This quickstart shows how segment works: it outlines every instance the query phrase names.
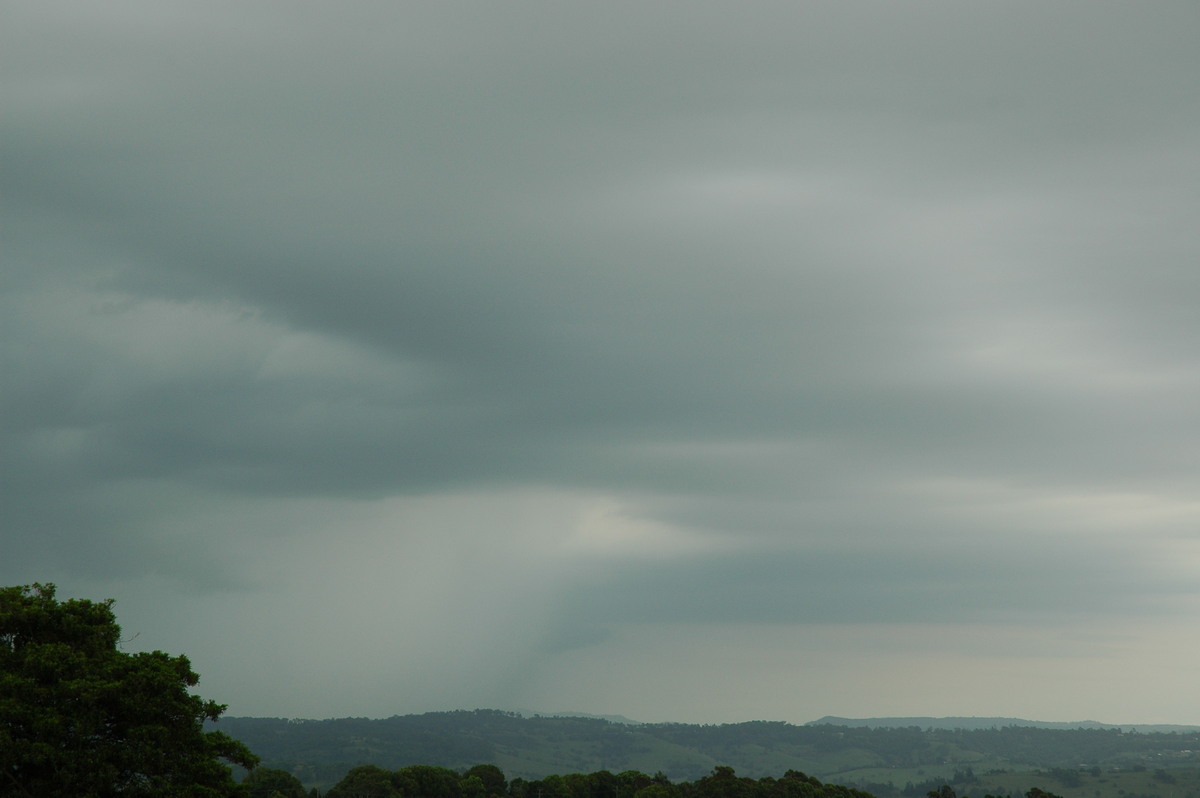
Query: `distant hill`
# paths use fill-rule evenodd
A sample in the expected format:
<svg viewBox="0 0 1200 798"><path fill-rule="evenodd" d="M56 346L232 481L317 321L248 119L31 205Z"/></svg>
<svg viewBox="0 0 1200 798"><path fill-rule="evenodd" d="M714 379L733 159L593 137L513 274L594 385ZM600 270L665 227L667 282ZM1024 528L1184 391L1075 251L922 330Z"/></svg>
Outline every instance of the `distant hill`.
<svg viewBox="0 0 1200 798"><path fill-rule="evenodd" d="M804 726L762 721L707 726L665 723L628 725L599 718L535 716L492 710L473 710L367 719L301 720L223 717L215 727L244 742L270 766L288 770L309 784L332 784L353 766L371 763L391 770L414 764L436 765L462 771L476 764L496 764L511 778L540 779L551 774L636 771L664 774L673 781L694 781L723 764L748 777L779 776L792 769L828 781L860 787L882 798L920 798L943 783L978 784L978 777L1026 772L1130 771L1188 767L1200 768L1200 730L1178 726L1169 733L1104 726L1065 728L1006 718L903 718L850 720L829 717Z"/></svg>
<svg viewBox="0 0 1200 798"><path fill-rule="evenodd" d="M832 725L852 727L885 728L899 728L918 727L924 729L967 729L972 730L1009 727L1010 726L1049 729L1119 729L1124 731L1149 732L1200 732L1200 726L1157 724L1111 724L1088 720L1073 722L1050 722L1001 717L887 717L854 719L835 716L826 716L804 725Z"/></svg>
<svg viewBox="0 0 1200 798"><path fill-rule="evenodd" d="M567 718L600 719L614 723L633 726L642 725L641 721L631 719L622 715L603 715L575 711L545 712L516 708L512 710L515 714L525 717L544 717Z"/></svg>

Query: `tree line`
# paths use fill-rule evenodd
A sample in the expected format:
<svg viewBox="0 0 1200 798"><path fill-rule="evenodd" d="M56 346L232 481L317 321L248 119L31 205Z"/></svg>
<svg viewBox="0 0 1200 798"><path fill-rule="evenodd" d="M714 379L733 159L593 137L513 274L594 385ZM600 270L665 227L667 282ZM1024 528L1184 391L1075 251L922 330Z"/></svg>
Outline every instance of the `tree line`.
<svg viewBox="0 0 1200 798"><path fill-rule="evenodd" d="M480 764L460 772L438 766L416 765L390 770L374 765L360 765L349 770L341 780L322 795L315 787L306 793L300 781L287 771L259 767L243 782L246 798L875 798L871 793L842 785L828 784L798 771L789 770L781 777L740 778L732 767L719 766L706 776L694 781L673 782L660 772L652 776L638 771L574 773L528 780L517 777L509 781L496 765ZM958 798L953 788L946 784L926 792L924 798ZM1024 798L1062 798L1035 787L1024 793ZM983 798L1014 798L988 794Z"/></svg>
<svg viewBox="0 0 1200 798"><path fill-rule="evenodd" d="M637 771L577 773L547 776L532 781L518 777L509 781L496 765L480 764L459 772L438 766L416 765L390 770L374 765L363 765L352 768L341 780L324 794L323 798L874 798L868 793L841 785L827 784L798 771L790 770L780 778L766 777L756 779L738 776L732 767L718 766L707 776L693 781L673 782L660 772L650 775ZM300 798L298 780L284 798Z"/></svg>

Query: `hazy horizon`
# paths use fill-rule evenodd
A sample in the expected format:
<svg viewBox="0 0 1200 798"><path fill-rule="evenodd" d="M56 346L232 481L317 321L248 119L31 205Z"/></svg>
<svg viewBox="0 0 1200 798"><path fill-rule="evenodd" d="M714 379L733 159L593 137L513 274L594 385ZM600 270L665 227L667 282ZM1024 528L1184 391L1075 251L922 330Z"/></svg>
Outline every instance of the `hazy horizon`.
<svg viewBox="0 0 1200 798"><path fill-rule="evenodd" d="M688 722L937 715L1118 719L1145 724L1199 722L1200 603L1200 101L1200 5L1193 2L629 3L180 2L5 2L0 67L0 583L56 582L62 597L113 598L129 649L186 653L202 678L197 691L248 717L385 716L481 706L589 707L593 713Z"/></svg>
<svg viewBox="0 0 1200 798"><path fill-rule="evenodd" d="M710 723L699 721L688 722L687 725L735 725L745 723L785 723L792 726L812 725L827 721L832 725L840 725L841 720L850 725L866 725L887 726L888 722L933 721L935 728L955 728L935 724L959 721L993 721L1016 722L1010 725L1057 726L1074 728L1075 724L1086 727L1123 728L1152 728L1200 730L1200 724L1147 723L1131 722L1110 723L1093 719L1080 719L1065 721L999 716L919 716L846 717L837 715L824 715L818 718L798 721L767 718L745 718L741 720ZM613 723L631 725L649 725L683 723L677 720L668 718L653 720L633 718L617 714L602 714L579 711L543 711L517 708L475 707L446 710L431 710L415 713L396 713L385 715L338 715L326 717L300 717L269 715L225 715L230 718L243 717L285 719L291 721L323 721L364 718L368 720L384 720L399 716L419 716L429 714L451 714L455 712L496 712L509 713L526 718L577 718L608 721Z"/></svg>

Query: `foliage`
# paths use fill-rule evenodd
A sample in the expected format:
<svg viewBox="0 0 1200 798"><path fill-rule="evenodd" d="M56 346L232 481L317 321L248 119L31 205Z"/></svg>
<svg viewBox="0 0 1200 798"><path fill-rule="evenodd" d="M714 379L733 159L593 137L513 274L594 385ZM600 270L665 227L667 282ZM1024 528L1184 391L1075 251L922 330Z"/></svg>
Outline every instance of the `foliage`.
<svg viewBox="0 0 1200 798"><path fill-rule="evenodd" d="M880 792L826 782L792 769L780 777L764 776L757 779L741 776L731 767L719 766L695 781L672 782L660 772L652 776L639 771L552 774L533 781L513 777L506 792L494 794L502 798L879 798L902 795L884 783ZM1160 773L1132 769L1115 771L1081 770L1082 787L1062 791L1062 796L1030 785L1030 778L1050 778L1052 774L990 772L976 779L980 787L969 795L986 798L1200 798L1200 770L1181 768L1164 771L1176 779L1170 792L1155 792L1153 786L1162 782ZM417 770L437 777L421 787L410 781L406 790L399 786L418 772L409 767L393 771L369 764L352 769L339 784L326 793L326 798L353 798L360 796L387 798L433 798L438 794L453 794L456 788L443 780L455 777L459 794L467 798L483 784L482 773L504 779L493 765L477 765L455 774L447 769L416 766ZM942 782L930 782L924 789L906 788L902 794L914 798L969 798L961 787Z"/></svg>
<svg viewBox="0 0 1200 798"><path fill-rule="evenodd" d="M422 796L422 798L462 798L462 791L459 774L446 768L427 765L412 765L400 769L394 774L393 781L400 790L401 794L407 796Z"/></svg>
<svg viewBox="0 0 1200 798"><path fill-rule="evenodd" d="M288 767L308 784L332 784L352 766L369 762L391 769L422 763L460 770L479 762L493 763L511 776L537 781L552 773L663 771L672 779L698 780L725 763L752 777L793 770L867 787L881 796L921 795L946 783L982 796L979 779L995 768L1029 772L1059 768L1073 773L1083 763L1101 769L1200 765L1200 733L1129 733L1114 729L1046 729L1018 726L988 729L883 728L755 722L705 726L685 724L622 724L594 718L528 717L489 709L400 716L379 720L359 718L305 721L257 718L223 718L221 727L246 743L274 767ZM611 789L591 798L611 798ZM1052 776L1056 789L1066 786ZM1175 798L1200 798L1182 793Z"/></svg>
<svg viewBox="0 0 1200 798"><path fill-rule="evenodd" d="M307 794L300 780L288 771L281 769L262 767L255 767L242 782L243 793L248 798L274 798L279 795L283 798L304 798Z"/></svg>
<svg viewBox="0 0 1200 798"><path fill-rule="evenodd" d="M189 693L199 679L184 656L173 657L160 651L130 654L118 650L120 631L111 608L113 601L57 600L52 583L0 588L0 771L0 798L39 796L178 796L182 798L235 795L239 791L225 760L250 768L258 761L243 744L220 732L203 730L205 720L216 720L225 707Z"/></svg>
<svg viewBox="0 0 1200 798"><path fill-rule="evenodd" d="M500 768L493 764L479 764L468 769L464 774L464 780L472 778L478 779L485 795L490 796L504 796L508 790L508 783L504 773ZM474 790L468 790L465 794L474 795Z"/></svg>
<svg viewBox="0 0 1200 798"><path fill-rule="evenodd" d="M638 771L575 773L560 775L552 774L533 782L516 777L509 785L507 798L872 798L866 793L838 785L828 785L797 771L790 771L781 779L766 777L758 780L737 776L733 768L719 765L708 775L692 783L672 784L662 773L651 776ZM483 770L495 767L488 765L474 766L460 775L446 769L427 766L410 766L393 772L371 764L354 768L326 794L326 798L394 798L454 798L467 794L465 785L472 782L483 784ZM492 773L491 787L499 786Z"/></svg>
<svg viewBox="0 0 1200 798"><path fill-rule="evenodd" d="M363 765L351 769L342 780L327 792L325 798L399 798L403 795L397 786L395 773L374 765Z"/></svg>

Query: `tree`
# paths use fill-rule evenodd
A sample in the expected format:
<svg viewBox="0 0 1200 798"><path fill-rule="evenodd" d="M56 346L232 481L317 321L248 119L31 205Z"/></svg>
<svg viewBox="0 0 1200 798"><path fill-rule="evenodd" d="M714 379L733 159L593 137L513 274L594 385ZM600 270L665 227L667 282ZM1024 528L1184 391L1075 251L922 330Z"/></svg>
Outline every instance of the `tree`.
<svg viewBox="0 0 1200 798"><path fill-rule="evenodd" d="M256 767L242 782L243 789L248 798L273 798L276 794L281 795L285 798L304 798L307 794L300 780L288 771L280 769L261 767Z"/></svg>
<svg viewBox="0 0 1200 798"><path fill-rule="evenodd" d="M487 790L482 780L477 776L473 776L463 775L459 781L460 795L464 798L487 798Z"/></svg>
<svg viewBox="0 0 1200 798"><path fill-rule="evenodd" d="M352 768L327 794L327 798L398 798L403 794L396 784L395 773L375 765L363 765Z"/></svg>
<svg viewBox="0 0 1200 798"><path fill-rule="evenodd" d="M252 769L259 761L244 745L220 732L203 730L205 720L216 720L226 707L189 693L199 680L186 657L158 652L130 654L119 650L120 630L111 607L114 601L57 600L53 583L0 588L0 798L26 798L50 795L206 798L239 794L227 761Z"/></svg>
<svg viewBox="0 0 1200 798"><path fill-rule="evenodd" d="M679 794L679 790L673 785L659 783L655 782L639 790L634 794L634 798L678 798Z"/></svg>
<svg viewBox="0 0 1200 798"><path fill-rule="evenodd" d="M1044 790L1037 787L1033 787L1025 793L1025 798L1060 798L1062 797Z"/></svg>
<svg viewBox="0 0 1200 798"><path fill-rule="evenodd" d="M633 770L628 770L620 772L616 777L619 783L621 795L630 796L653 783L653 779L648 775L639 771Z"/></svg>
<svg viewBox="0 0 1200 798"><path fill-rule="evenodd" d="M393 782L403 795L413 798L461 798L460 776L456 772L440 766L420 765L410 765L395 771Z"/></svg>
<svg viewBox="0 0 1200 798"><path fill-rule="evenodd" d="M731 766L716 766L710 775L703 777L692 785L692 791L696 798L753 798L756 791L757 785L752 779L738 777Z"/></svg>
<svg viewBox="0 0 1200 798"><path fill-rule="evenodd" d="M494 764L477 764L466 771L463 777L477 777L482 783L487 795L492 796L504 796L508 790L507 780L502 770Z"/></svg>

